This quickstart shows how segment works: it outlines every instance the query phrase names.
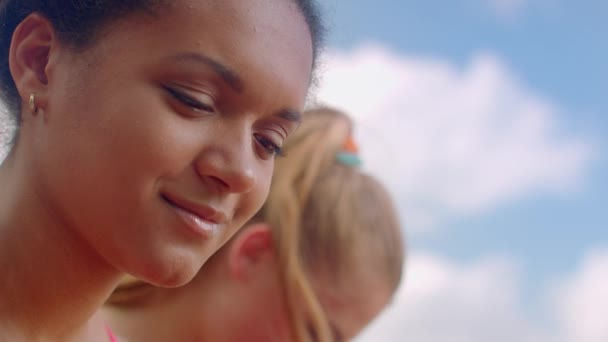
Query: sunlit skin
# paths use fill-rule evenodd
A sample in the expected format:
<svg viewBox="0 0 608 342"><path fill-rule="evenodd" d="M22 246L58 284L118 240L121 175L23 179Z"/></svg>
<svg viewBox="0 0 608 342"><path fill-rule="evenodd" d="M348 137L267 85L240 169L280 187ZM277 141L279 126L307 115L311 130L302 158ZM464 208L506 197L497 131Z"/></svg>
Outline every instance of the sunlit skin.
<svg viewBox="0 0 608 342"><path fill-rule="evenodd" d="M44 331L69 331L62 336L91 336L91 331L100 332L100 326L81 328L114 287L124 271L159 286L179 286L191 280L203 263L259 209L268 193L275 158L288 135L297 128L310 80L313 47L307 25L295 4L288 0L173 1L156 16L138 13L112 23L92 46L76 51L59 41L47 19L35 14L22 21L14 35L9 65L23 101L22 123L16 145L0 169L0 245L3 275L17 281L0 286L0 290L12 299L10 304L0 304L0 323L9 312L17 331L36 331L32 336L45 335ZM36 311L25 306L33 290L42 301ZM35 91L38 113L31 113L26 99ZM26 253L15 246L31 246ZM40 284L41 279L63 279ZM78 293L88 294L82 298L73 298ZM65 275L66 268L76 272Z"/></svg>
<svg viewBox="0 0 608 342"><path fill-rule="evenodd" d="M226 247L220 250L191 282L181 288L165 289L144 286L130 292L130 305L107 306L104 312L106 318L116 330L129 340L138 341L172 341L275 342L296 341L292 333L287 306L279 273L280 269L273 245L271 229L265 224L247 225ZM354 337L386 307L392 296L390 285L382 282L380 277L373 277L373 270L349 273L342 279L336 279L324 272L311 270L308 275L328 319L336 341L348 341Z"/></svg>

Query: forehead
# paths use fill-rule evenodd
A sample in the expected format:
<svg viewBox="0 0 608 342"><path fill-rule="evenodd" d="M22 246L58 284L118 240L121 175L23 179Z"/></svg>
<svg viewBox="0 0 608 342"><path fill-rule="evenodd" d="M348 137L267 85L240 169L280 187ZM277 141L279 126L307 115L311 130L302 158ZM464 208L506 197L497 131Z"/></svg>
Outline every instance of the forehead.
<svg viewBox="0 0 608 342"><path fill-rule="evenodd" d="M152 65L173 55L184 54L202 54L222 63L239 74L243 80L244 87L251 92L261 89L267 92L278 91L286 101L301 101L301 107L309 86L312 66L312 42L306 21L293 0L208 0L202 1L172 0L152 13L136 13L110 24L92 51L100 59L119 59L125 69L129 63L139 66ZM283 94L279 91L289 89L292 94Z"/></svg>

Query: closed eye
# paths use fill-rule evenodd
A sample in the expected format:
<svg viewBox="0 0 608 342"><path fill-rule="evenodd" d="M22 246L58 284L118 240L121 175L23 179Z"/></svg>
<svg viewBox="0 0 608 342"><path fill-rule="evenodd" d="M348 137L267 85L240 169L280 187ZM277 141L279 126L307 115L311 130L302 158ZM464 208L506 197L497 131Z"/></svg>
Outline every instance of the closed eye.
<svg viewBox="0 0 608 342"><path fill-rule="evenodd" d="M255 138L265 151L267 153L271 156L275 156L282 157L286 156L283 149L279 145L275 143L271 140L267 138L260 134L255 134L254 136Z"/></svg>
<svg viewBox="0 0 608 342"><path fill-rule="evenodd" d="M163 88L173 97L184 105L198 112L202 112L215 113L215 109L210 105L202 102L189 95L182 91L175 88L175 87L164 85Z"/></svg>

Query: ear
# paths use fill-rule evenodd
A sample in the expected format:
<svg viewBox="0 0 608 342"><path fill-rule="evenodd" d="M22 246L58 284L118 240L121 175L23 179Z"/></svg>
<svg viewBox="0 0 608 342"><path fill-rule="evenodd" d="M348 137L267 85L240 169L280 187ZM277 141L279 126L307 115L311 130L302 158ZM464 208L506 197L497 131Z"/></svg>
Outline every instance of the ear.
<svg viewBox="0 0 608 342"><path fill-rule="evenodd" d="M245 225L235 238L230 247L229 262L230 274L237 279L245 280L251 277L258 272L262 271L264 267L273 263L275 254L272 232L268 224L264 223Z"/></svg>
<svg viewBox="0 0 608 342"><path fill-rule="evenodd" d="M44 17L38 14L31 14L22 21L16 28L12 38L9 54L9 68L21 98L27 100L31 93L36 93L36 103L38 107L44 107L47 96L48 74L49 63L52 50L58 43L54 29L51 23Z"/></svg>

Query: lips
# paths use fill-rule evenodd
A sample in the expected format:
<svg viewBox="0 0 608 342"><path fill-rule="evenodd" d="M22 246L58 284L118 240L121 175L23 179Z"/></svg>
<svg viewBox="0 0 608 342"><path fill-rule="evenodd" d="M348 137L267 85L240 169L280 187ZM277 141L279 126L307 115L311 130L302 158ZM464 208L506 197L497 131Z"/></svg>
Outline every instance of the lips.
<svg viewBox="0 0 608 342"><path fill-rule="evenodd" d="M185 199L178 196L174 196L169 194L162 194L161 196L175 211L190 230L199 235L207 237L211 237L218 233L227 221L226 215L222 212L210 206Z"/></svg>

